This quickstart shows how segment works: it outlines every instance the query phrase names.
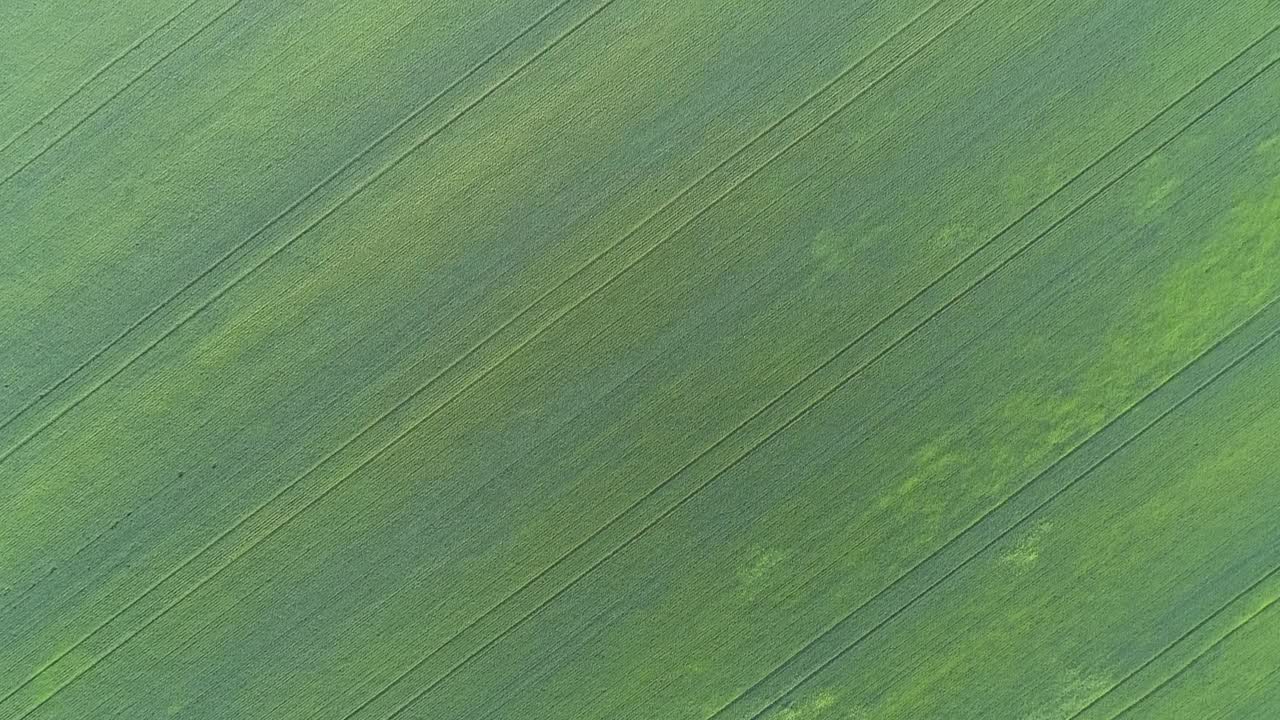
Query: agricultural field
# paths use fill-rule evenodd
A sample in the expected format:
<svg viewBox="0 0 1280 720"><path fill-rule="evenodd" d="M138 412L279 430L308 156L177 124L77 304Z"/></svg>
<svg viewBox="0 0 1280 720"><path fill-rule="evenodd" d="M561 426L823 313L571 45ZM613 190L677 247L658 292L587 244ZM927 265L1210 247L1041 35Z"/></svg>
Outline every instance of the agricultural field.
<svg viewBox="0 0 1280 720"><path fill-rule="evenodd" d="M0 720L162 719L225 720L1110 720L1280 717L1280 35L1276 0L793 0L459 0L332 3L319 0L15 0L0 13Z"/></svg>

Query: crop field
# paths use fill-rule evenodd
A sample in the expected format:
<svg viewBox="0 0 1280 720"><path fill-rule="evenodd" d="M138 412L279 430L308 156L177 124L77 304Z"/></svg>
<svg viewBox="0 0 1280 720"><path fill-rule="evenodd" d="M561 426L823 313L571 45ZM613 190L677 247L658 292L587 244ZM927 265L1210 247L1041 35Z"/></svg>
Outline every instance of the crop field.
<svg viewBox="0 0 1280 720"><path fill-rule="evenodd" d="M1180 720L1280 718L1280 6L1276 0L378 0L9 0L0 4L0 720Z"/></svg>

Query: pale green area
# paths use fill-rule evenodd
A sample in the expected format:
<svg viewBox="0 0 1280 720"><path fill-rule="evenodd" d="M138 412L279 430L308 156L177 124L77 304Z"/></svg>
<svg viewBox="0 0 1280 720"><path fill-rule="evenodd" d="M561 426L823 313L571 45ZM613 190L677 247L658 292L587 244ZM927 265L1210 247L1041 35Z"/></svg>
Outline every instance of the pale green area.
<svg viewBox="0 0 1280 720"><path fill-rule="evenodd" d="M552 6L549 2L329 4L299 0L238 8L0 189L0 232L14 260L0 268L2 421L207 269L211 273L1 432L0 503L0 694L75 646L0 708L28 717L334 718L385 718L437 680L450 676L400 717L706 718L1174 375L1280 293L1277 72L1256 81L881 359L876 354L1191 120L1277 51L1264 45L968 263L956 264L1127 137L1280 19L1275 3L988 2L874 88L871 83L975 4L948 0L711 177L680 194L927 6L927 2L616 2L565 36L599 4L572 1L420 115L410 114ZM1266 403L1274 349L1243 367L774 709L773 718L1065 718L1259 574L1267 559ZM944 282L756 419L752 415L953 267ZM870 362L866 371L740 463L735 460L838 380ZM588 569L586 577L455 675L451 669ZM356 156L356 164L225 262L218 260ZM596 569L594 565L704 482L714 482ZM847 100L855 101L768 166L764 164Z"/></svg>

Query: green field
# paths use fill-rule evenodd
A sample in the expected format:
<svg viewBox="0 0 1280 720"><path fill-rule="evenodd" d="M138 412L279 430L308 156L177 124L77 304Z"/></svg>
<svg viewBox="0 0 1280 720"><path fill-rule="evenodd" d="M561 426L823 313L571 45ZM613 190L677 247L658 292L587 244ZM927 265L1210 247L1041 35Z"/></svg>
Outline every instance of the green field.
<svg viewBox="0 0 1280 720"><path fill-rule="evenodd" d="M541 0L330 2L239 0L16 1L0 13L0 720L201 719L1076 720L1280 717L1280 444L1280 5L1274 0L796 0Z"/></svg>

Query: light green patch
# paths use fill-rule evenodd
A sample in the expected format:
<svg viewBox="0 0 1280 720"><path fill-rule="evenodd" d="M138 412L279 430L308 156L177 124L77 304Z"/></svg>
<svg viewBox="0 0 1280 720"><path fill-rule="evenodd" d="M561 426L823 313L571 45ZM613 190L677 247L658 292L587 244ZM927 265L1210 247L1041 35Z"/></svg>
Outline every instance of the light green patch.
<svg viewBox="0 0 1280 720"><path fill-rule="evenodd" d="M1253 199L1237 204L1214 239L1203 243L1204 249L1168 272L1145 297L1155 301L1136 306L1106 333L1099 359L1069 382L1012 392L995 414L1002 432L988 435L994 440L975 442L971 434L954 428L921 445L912 455L911 469L893 493L880 497L879 506L884 510L906 497L932 497L944 482L949 492L981 498L1002 497L1028 468L1043 464L1086 438L1150 387L1177 370L1190 354L1206 346L1280 289L1280 206L1280 185ZM921 507L911 502L906 511Z"/></svg>
<svg viewBox="0 0 1280 720"><path fill-rule="evenodd" d="M790 553L774 549L757 548L756 552L747 565L738 571L738 578L744 585L751 585L760 581L771 570L786 559Z"/></svg>
<svg viewBox="0 0 1280 720"><path fill-rule="evenodd" d="M1199 656L1169 683L1143 701L1140 712L1132 717L1171 718L1197 720L1208 717L1239 718L1274 717L1280 705L1280 672L1277 668L1277 640L1280 636L1280 605L1273 605L1228 636L1218 646Z"/></svg>
<svg viewBox="0 0 1280 720"><path fill-rule="evenodd" d="M1274 185L1254 197L1235 204L1221 228L1203 244L1203 250L1167 274L1152 295L1155 301L1136 309L1127 323L1113 332L1096 374L1098 379L1127 384L1168 364L1168 359L1182 354L1190 347L1202 347L1219 335L1224 327L1236 323L1249 308L1254 308L1280 290L1280 273L1274 271L1280 261L1280 185Z"/></svg>
<svg viewBox="0 0 1280 720"><path fill-rule="evenodd" d="M1114 683L1101 675L1087 672L1077 668L1069 668L1061 674L1053 695L1043 706L1026 716L1026 720L1062 720L1070 717L1094 699L1111 688Z"/></svg>
<svg viewBox="0 0 1280 720"><path fill-rule="evenodd" d="M945 226L928 241L927 246L929 252L942 254L954 254L977 245L980 233L975 226L965 223L952 223Z"/></svg>
<svg viewBox="0 0 1280 720"><path fill-rule="evenodd" d="M923 444L912 456L911 469L893 494L882 496L879 501L881 509L892 506L909 495L916 508L919 501L958 493L970 499L989 499L1004 496L1012 484L1025 474L1025 467L1046 462L1053 453L1083 438L1091 428L1103 421L1105 415L1100 408L1091 406L1080 398L1057 394L1038 394L1025 391L1015 393L1002 404L996 414L1000 426L1005 429L998 442L976 441L972 433L954 429ZM947 493L938 492L945 485Z"/></svg>
<svg viewBox="0 0 1280 720"><path fill-rule="evenodd" d="M1044 199L1047 188L1055 189L1062 184L1063 178L1072 176L1073 170L1065 167L1059 163L1048 162L1026 164L1019 171L1012 173L1004 184L1004 200L1015 207L1033 207Z"/></svg>
<svg viewBox="0 0 1280 720"><path fill-rule="evenodd" d="M1019 569L1024 569L1036 564L1040 558L1044 535L1052 529L1052 521L1040 521L1029 531L1016 541L1013 547L1000 557L1001 562L1015 567Z"/></svg>
<svg viewBox="0 0 1280 720"><path fill-rule="evenodd" d="M1122 202L1138 225L1146 225L1156 220L1168 209L1175 194L1185 183L1184 170L1179 167L1174 160L1164 155L1158 155L1147 160L1141 173L1130 180L1131 187L1124 193L1117 196L1117 201ZM1195 140L1188 140L1187 144L1195 144Z"/></svg>
<svg viewBox="0 0 1280 720"><path fill-rule="evenodd" d="M851 271L859 258L866 258L866 252L871 244L867 237L852 237L831 228L825 228L816 234L809 246L809 252L816 265L816 271L808 284L814 287L828 276Z"/></svg>
<svg viewBox="0 0 1280 720"><path fill-rule="evenodd" d="M824 690L811 698L797 703L789 703L767 716L772 720L817 720L824 717L830 717L826 711L835 707L839 698L833 691Z"/></svg>
<svg viewBox="0 0 1280 720"><path fill-rule="evenodd" d="M897 495L902 496L909 495L944 480L965 462L959 450L955 437L960 432L953 430L942 436L925 442L914 452L912 465L917 469L908 475L904 481L897 487ZM886 496L882 501L882 506L886 507L893 502L892 496Z"/></svg>
<svg viewBox="0 0 1280 720"><path fill-rule="evenodd" d="M1182 179L1172 178L1159 184L1146 193L1141 209L1141 218L1146 219L1157 217L1168 208L1172 196L1183 184Z"/></svg>

